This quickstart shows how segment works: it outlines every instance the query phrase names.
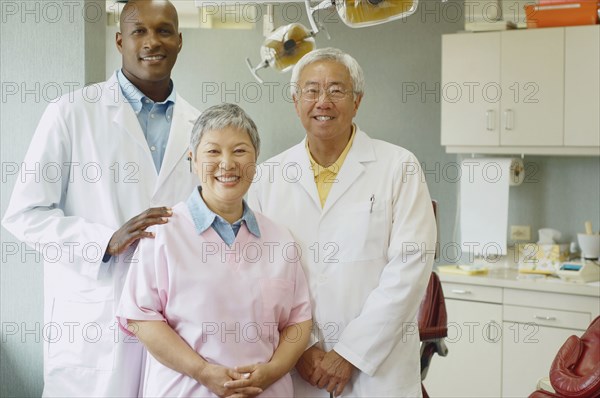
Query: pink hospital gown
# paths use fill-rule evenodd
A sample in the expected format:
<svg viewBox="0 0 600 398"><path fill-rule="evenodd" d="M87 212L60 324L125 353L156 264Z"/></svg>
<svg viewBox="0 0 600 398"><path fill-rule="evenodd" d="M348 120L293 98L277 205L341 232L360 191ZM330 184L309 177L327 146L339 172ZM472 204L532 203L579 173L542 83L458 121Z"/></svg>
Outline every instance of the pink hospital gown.
<svg viewBox="0 0 600 398"><path fill-rule="evenodd" d="M243 223L232 246L227 246L212 227L198 234L186 204L181 203L173 208L173 214L168 223L151 228L155 233L155 239L142 239L127 276L117 315L121 325L126 325L127 319L165 321L195 350L208 362L230 367L268 362L279 344L279 332L285 327L311 319L311 310L307 283L300 264L300 252L290 233L272 222L261 214L255 212L261 238L252 235ZM148 353L143 380L143 397L215 397L213 393L195 380L162 365ZM292 397L294 393L289 373L262 393L260 397Z"/></svg>

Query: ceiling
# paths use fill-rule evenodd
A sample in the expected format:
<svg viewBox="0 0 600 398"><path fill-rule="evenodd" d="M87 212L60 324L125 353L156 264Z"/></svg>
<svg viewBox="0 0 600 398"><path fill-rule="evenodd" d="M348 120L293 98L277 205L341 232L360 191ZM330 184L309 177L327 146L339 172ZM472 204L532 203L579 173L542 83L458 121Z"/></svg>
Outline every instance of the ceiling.
<svg viewBox="0 0 600 398"><path fill-rule="evenodd" d="M253 4L243 4L243 1L237 1L231 6L227 6L227 12L222 12L222 8L215 6L218 4L216 1L208 2L206 8L203 9L196 7L194 0L171 0L178 12L180 25L180 28L233 29L253 29L257 19L258 11L255 0ZM118 25L118 20L125 3L118 2L114 0L106 0L107 24L110 26Z"/></svg>

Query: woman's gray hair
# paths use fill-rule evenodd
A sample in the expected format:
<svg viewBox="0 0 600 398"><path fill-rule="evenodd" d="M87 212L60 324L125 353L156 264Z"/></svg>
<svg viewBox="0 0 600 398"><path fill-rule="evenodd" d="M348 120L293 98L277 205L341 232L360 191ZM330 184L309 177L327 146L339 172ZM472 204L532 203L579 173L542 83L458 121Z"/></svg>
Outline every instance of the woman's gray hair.
<svg viewBox="0 0 600 398"><path fill-rule="evenodd" d="M195 160L197 148L205 132L224 129L228 127L232 127L240 129L247 132L249 136L256 153L256 158L258 158L260 147L260 139L256 125L247 113L238 105L227 103L213 106L205 110L196 121L192 129L190 144L190 149Z"/></svg>
<svg viewBox="0 0 600 398"><path fill-rule="evenodd" d="M355 59L348 54L336 48L329 47L312 51L303 56L300 60L294 67L292 71L290 91L292 96L297 95L298 82L300 74L305 67L313 63L321 61L332 61L340 63L346 67L350 75L352 82L354 95L362 95L364 92L364 86L365 86L363 70Z"/></svg>

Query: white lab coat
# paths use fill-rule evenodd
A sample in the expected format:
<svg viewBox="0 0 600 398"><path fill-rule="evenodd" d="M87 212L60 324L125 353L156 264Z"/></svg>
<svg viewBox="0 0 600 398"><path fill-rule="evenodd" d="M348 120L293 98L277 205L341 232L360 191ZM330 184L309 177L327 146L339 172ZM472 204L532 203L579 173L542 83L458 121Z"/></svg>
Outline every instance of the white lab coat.
<svg viewBox="0 0 600 398"><path fill-rule="evenodd" d="M22 165L22 172L18 179L3 221L3 226L19 239L41 251L44 256L44 324L41 331L44 342L44 396L64 397L103 396L137 396L143 358L143 347L120 330L116 322L115 313L133 249L102 264L103 253L113 233L129 219L150 207L169 206L186 199L198 181L196 176L190 172L187 156L191 127L200 113L177 94L169 138L161 170L157 175L148 145L134 111L120 91L115 73L109 80L62 97L48 106L40 121Z"/></svg>
<svg viewBox="0 0 600 398"><path fill-rule="evenodd" d="M302 250L302 262L309 284L318 346L327 351L334 349L359 369L344 391L343 396L378 397L420 397L419 337L416 316L432 267L436 237L436 227L428 189L418 161L412 153L400 147L370 138L359 129L322 210L304 141L261 165L250 194L250 206L290 229ZM328 397L329 393L311 386L295 375L295 395L299 397Z"/></svg>

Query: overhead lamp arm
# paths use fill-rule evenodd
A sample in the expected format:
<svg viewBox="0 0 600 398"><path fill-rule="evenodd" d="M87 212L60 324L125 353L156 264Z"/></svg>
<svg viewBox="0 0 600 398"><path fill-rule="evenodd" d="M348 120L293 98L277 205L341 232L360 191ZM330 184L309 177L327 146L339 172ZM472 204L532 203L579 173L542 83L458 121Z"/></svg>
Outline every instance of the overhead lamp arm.
<svg viewBox="0 0 600 398"><path fill-rule="evenodd" d="M266 37L272 32L273 32L275 28L274 25L274 12L273 5L271 4L267 4L267 12L263 17L263 36Z"/></svg>
<svg viewBox="0 0 600 398"><path fill-rule="evenodd" d="M263 61L258 65L255 68L251 63L250 58L246 58L246 64L252 75L260 84L263 84L264 82L259 76L257 73L258 70L269 67L270 66L268 62L267 61Z"/></svg>
<svg viewBox="0 0 600 398"><path fill-rule="evenodd" d="M311 7L310 0L305 0L305 3L307 11L307 16L309 20L312 30L313 34L318 33L320 29L316 22L314 18L314 13L321 10L333 7L335 4L335 0L327 0L320 2L316 7Z"/></svg>

